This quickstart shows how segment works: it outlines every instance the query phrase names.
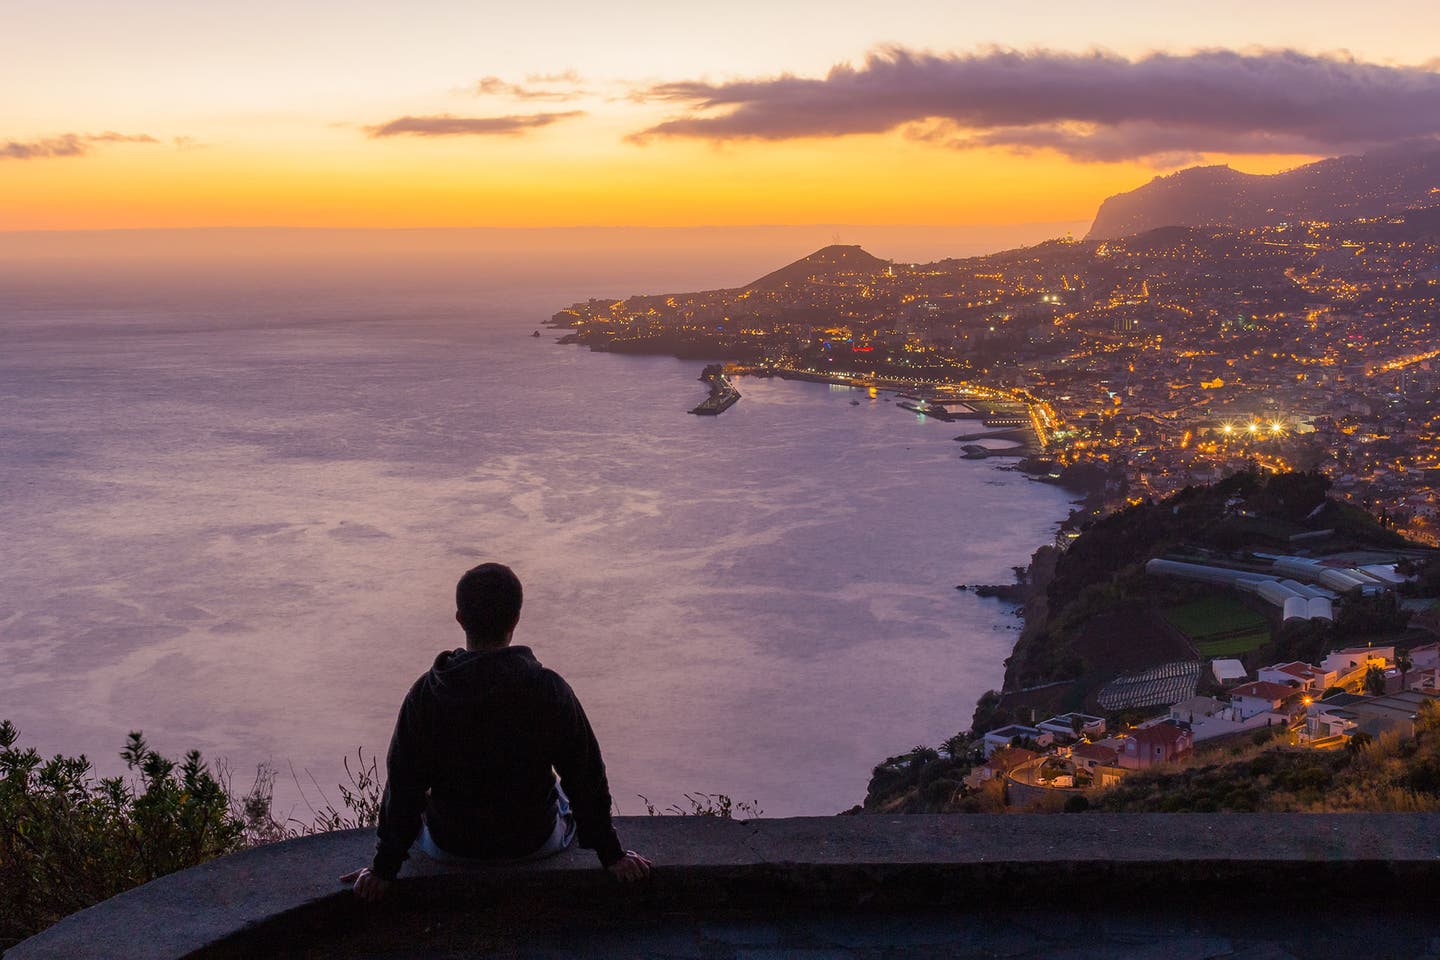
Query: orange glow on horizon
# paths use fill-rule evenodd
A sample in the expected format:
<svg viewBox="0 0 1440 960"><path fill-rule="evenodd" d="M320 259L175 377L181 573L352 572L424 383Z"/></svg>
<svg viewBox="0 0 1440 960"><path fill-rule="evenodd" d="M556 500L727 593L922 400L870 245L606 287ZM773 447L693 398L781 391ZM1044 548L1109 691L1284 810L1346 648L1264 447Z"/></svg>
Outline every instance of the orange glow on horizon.
<svg viewBox="0 0 1440 960"><path fill-rule="evenodd" d="M124 145L83 157L7 163L3 171L8 195L0 230L53 230L226 226L416 227L666 226L831 223L910 225L947 223L994 224L1090 219L1104 197L1140 186L1161 171L1140 163L1080 164L1051 153L1018 156L1004 149L956 151L887 135L717 146L684 141L631 146L606 132L593 136L555 130L523 137L371 140L349 130L289 149L216 146L181 151L168 146ZM1276 172L1315 158L1279 157L1206 158L1252 172Z"/></svg>

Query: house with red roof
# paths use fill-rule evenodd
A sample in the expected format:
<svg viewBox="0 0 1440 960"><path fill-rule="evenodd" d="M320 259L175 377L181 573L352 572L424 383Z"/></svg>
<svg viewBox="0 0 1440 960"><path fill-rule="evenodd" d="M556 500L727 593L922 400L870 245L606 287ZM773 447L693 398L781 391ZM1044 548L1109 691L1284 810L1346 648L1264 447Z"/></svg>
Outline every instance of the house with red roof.
<svg viewBox="0 0 1440 960"><path fill-rule="evenodd" d="M1006 746L996 749L984 763L964 779L972 788L993 779L1001 778L1011 770L1042 755L1026 748Z"/></svg>
<svg viewBox="0 0 1440 960"><path fill-rule="evenodd" d="M1123 741L1123 748L1119 756L1119 766L1128 769L1143 769L1182 758L1193 749L1193 737L1189 728L1168 720L1133 730Z"/></svg>
<svg viewBox="0 0 1440 960"><path fill-rule="evenodd" d="M1232 704L1238 711L1243 719L1266 712L1283 714L1286 701L1293 697L1302 696L1301 691L1294 687L1266 681L1256 681L1234 688L1231 692Z"/></svg>
<svg viewBox="0 0 1440 960"><path fill-rule="evenodd" d="M1079 782L1083 783L1085 775L1089 775L1091 785L1098 787L1104 787L1112 785L1118 781L1124 772L1119 766L1120 741L1112 739L1097 743L1078 743L1069 748L1069 756Z"/></svg>
<svg viewBox="0 0 1440 960"><path fill-rule="evenodd" d="M1262 668L1257 671L1257 677L1259 681L1291 686L1307 692L1318 694L1337 683L1338 675L1335 671L1298 661L1293 661Z"/></svg>

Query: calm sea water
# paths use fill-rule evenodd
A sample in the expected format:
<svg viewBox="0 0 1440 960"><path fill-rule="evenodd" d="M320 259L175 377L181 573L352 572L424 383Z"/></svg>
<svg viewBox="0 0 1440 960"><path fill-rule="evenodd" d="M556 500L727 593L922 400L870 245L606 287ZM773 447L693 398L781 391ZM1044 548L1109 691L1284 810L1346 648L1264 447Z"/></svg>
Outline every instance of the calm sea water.
<svg viewBox="0 0 1440 960"><path fill-rule="evenodd" d="M243 770L264 759L280 765L283 807L306 817L298 785L335 783L342 758L357 747L383 752L400 697L438 651L464 643L452 619L454 579L467 567L489 558L512 564L527 586L518 638L575 686L601 739L621 813L643 813L642 793L663 806L697 789L757 801L768 815L830 814L861 801L871 766L888 755L966 728L977 695L999 684L1018 621L1007 607L954 590L955 583L1005 581L1067 511L1063 494L986 463L960 460L953 429L856 392L821 385L742 380L743 401L717 419L685 414L705 394L696 362L595 354L528 336L554 310L582 296L660 289L667 278L635 269L620 278L561 271L377 266L359 268L234 266L218 271L28 269L0 272L0 708L44 751L87 752L108 773L126 731L139 728L167 752L196 747Z"/></svg>

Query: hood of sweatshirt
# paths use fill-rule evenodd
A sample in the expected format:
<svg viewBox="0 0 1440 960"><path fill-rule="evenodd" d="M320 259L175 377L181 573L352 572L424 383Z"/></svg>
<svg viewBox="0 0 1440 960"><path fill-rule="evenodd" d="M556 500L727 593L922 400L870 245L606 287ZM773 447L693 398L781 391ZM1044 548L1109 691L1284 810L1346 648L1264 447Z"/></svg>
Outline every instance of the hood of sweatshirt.
<svg viewBox="0 0 1440 960"><path fill-rule="evenodd" d="M439 700L475 700L496 689L512 688L539 681L544 669L528 646L508 646L497 649L483 650L458 649L439 653L426 679L429 692Z"/></svg>

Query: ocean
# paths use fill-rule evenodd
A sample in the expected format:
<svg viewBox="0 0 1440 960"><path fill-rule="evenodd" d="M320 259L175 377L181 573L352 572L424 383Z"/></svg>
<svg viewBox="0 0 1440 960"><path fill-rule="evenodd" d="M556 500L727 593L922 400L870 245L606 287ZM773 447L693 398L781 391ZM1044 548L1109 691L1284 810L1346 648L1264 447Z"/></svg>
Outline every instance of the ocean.
<svg viewBox="0 0 1440 960"><path fill-rule="evenodd" d="M685 413L706 394L698 362L602 354L557 344L542 321L577 298L738 283L724 271L673 273L640 264L370 262L54 265L0 268L0 708L42 752L83 752L112 774L127 730L139 730L172 756L192 747L227 761L241 787L260 761L279 768L278 811L306 821L358 748L382 756L401 696L440 650L464 645L453 619L453 583L467 567L489 559L512 565L527 589L516 639L572 682L600 738L620 814L667 806L696 791L752 801L768 816L833 814L861 801L873 764L967 728L976 697L999 684L1019 623L1011 607L955 590L957 583L1007 582L1068 511L1064 492L960 455L956 425L931 421L863 392L817 384L741 379L742 401L715 419Z"/></svg>

